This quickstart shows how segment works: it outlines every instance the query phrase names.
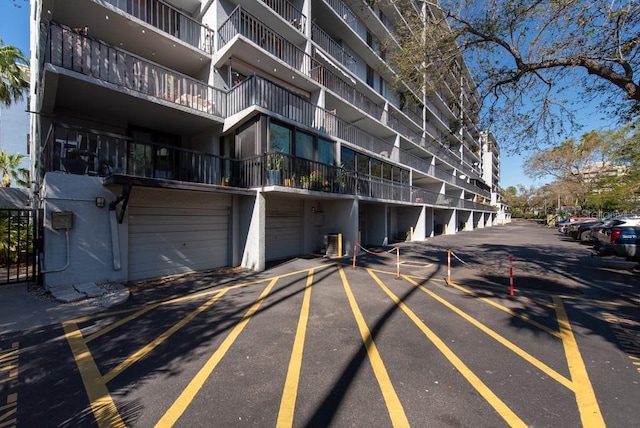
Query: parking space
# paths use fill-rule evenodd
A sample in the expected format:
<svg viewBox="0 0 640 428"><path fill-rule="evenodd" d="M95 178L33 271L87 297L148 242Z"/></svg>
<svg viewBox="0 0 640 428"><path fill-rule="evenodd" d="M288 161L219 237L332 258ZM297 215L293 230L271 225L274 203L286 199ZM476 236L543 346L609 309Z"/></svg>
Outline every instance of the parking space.
<svg viewBox="0 0 640 428"><path fill-rule="evenodd" d="M351 260L297 259L261 273L201 274L135 289L130 303L111 312L73 319L63 324L63 340L47 340L38 346L25 342L16 416L19 426L34 426L45 417L54 425L147 426L466 426L632 426L640 415L636 403L640 400L637 307L627 295L609 293L631 285L616 275L610 290L590 289L584 277L566 274L572 256L553 266L553 255L541 247L535 257L516 247L502 248L499 239L512 240L516 227L492 235L491 243L474 231L458 242L432 240L428 246L408 243L400 248L401 264L398 270L397 259L360 255L354 268ZM501 263L504 253L517 252L515 296L508 293L508 263ZM451 281L446 282L446 253L450 247L464 262L451 263ZM45 392L45 378L65 395L55 397ZM36 391L53 403L45 406L21 397L38 397ZM39 381L33 381L36 367L49 373ZM553 231L529 230L541 239ZM589 275L593 284L603 281L593 270ZM59 364L44 356L55 353ZM528 242L529 249L536 250L538 243ZM524 272L531 280L523 285Z"/></svg>
<svg viewBox="0 0 640 428"><path fill-rule="evenodd" d="M214 421L221 426L251 424L261 426L328 426L365 425L421 426L425 418L483 426L572 425L603 420L563 304L559 298L541 302L526 299L526 305L536 305L537 320L521 313L523 303L504 303L480 296L460 285L447 286L444 282L405 274L399 280L393 272L336 265L327 265L226 287L149 305L121 314L78 320L65 324L66 335L75 356L97 420L144 426L202 426ZM129 403L148 401L153 396L153 411L140 412L133 421L119 411ZM539 413L539 405L549 410L544 416ZM532 393L538 406L531 406Z"/></svg>

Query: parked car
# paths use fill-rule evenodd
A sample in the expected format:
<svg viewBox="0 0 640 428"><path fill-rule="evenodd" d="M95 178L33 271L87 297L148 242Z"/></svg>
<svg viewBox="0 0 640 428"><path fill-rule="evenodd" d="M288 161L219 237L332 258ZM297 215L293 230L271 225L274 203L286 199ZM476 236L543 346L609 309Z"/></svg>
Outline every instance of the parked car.
<svg viewBox="0 0 640 428"><path fill-rule="evenodd" d="M610 243L610 235L612 227L621 226L640 226L640 216L636 215L628 215L624 216L619 216L606 222L601 225L593 225L591 233L591 239L596 250L606 244Z"/></svg>
<svg viewBox="0 0 640 428"><path fill-rule="evenodd" d="M571 225L572 225L577 222L584 221L588 221L597 220L597 218L572 216L567 218L567 222L561 224L558 228L559 233L566 235L568 235Z"/></svg>
<svg viewBox="0 0 640 428"><path fill-rule="evenodd" d="M638 250L638 245L640 242L640 226L623 226L617 225L608 228L608 242L599 242L599 246L595 247L600 255L614 255L624 257L628 260L636 261L640 262L640 253Z"/></svg>
<svg viewBox="0 0 640 428"><path fill-rule="evenodd" d="M611 214L605 217L600 219L586 220L577 221L573 223L569 226L569 230L567 234L574 238L576 240L578 240L582 243L587 243L592 242L592 231L599 226L601 226L616 218L621 218L621 215L616 213L617 214Z"/></svg>

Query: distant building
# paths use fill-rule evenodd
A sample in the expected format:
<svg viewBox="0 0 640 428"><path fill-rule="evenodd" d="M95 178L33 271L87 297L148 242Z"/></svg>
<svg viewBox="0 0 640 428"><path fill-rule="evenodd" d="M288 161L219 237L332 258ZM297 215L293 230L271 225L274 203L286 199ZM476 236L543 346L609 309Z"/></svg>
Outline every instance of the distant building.
<svg viewBox="0 0 640 428"><path fill-rule="evenodd" d="M31 89L32 134L31 151L35 193L44 216L44 284L136 280L234 265L261 271L269 261L320 251L341 236L342 254L349 254L356 245L385 245L397 239L424 240L436 235L491 226L503 220L491 205L498 183L493 172L483 177L476 87L464 62L460 61L435 95L406 82L402 92L390 83L396 74L386 60L382 41L391 40L402 21L396 3L374 4L337 0L227 1L177 0L136 2L81 0L70 2L32 1ZM430 13L428 3L411 2L414 12L423 17ZM492 169L500 158L489 160Z"/></svg>
<svg viewBox="0 0 640 428"><path fill-rule="evenodd" d="M496 223L501 224L511 222L511 215L508 204L505 204L500 185L500 151L499 146L493 134L490 131L484 130L480 132L480 138L482 146L482 177L484 182L488 185L491 190L491 205L496 209Z"/></svg>

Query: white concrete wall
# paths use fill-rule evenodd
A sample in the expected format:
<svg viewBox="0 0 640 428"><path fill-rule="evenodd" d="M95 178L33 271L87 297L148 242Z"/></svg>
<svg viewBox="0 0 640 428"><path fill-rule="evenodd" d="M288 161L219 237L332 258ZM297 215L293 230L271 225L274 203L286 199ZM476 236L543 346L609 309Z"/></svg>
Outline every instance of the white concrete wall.
<svg viewBox="0 0 640 428"><path fill-rule="evenodd" d="M75 175L53 172L46 174L41 194L44 199L44 248L41 266L44 270L43 278L45 286L68 284L123 282L127 281L127 224L118 225L119 269L114 266L114 249L112 241L109 210L108 206L117 196L104 187L101 178L97 177ZM67 236L66 230L53 230L51 222L53 212L73 212L73 227L68 231L69 247L66 243ZM97 197L105 198L106 203L104 208L98 208L95 201Z"/></svg>
<svg viewBox="0 0 640 428"><path fill-rule="evenodd" d="M259 191L251 207L250 199L243 199L241 203L241 208L250 214L248 221L248 226L246 234L246 245L243 252L241 266L245 268L257 271L261 271L265 269L265 238L264 233L266 222L266 201L264 195Z"/></svg>

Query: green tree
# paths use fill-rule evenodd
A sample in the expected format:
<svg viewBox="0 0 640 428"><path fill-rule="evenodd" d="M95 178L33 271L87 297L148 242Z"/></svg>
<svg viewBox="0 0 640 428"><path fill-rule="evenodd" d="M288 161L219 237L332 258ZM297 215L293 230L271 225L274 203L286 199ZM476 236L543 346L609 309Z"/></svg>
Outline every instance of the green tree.
<svg viewBox="0 0 640 428"><path fill-rule="evenodd" d="M482 99L486 123L507 149L515 150L547 146L576 133L580 106L594 102L601 103L601 111L623 121L637 116L640 109L640 89L636 72L640 66L640 2L570 0L496 0L480 3L475 0L426 1L421 3L405 1L392 2L402 9L396 27L395 39L386 42L387 55L402 82L411 82L419 100L422 89L433 89L445 94L445 89L433 88L436 82L446 82L454 88L464 69L463 57L469 66ZM382 9L389 6L389 0L378 0L375 7ZM575 105L570 104L570 95L574 95ZM425 14L427 23L419 16ZM421 12L414 4L422 5Z"/></svg>
<svg viewBox="0 0 640 428"><path fill-rule="evenodd" d="M0 104L8 106L22 98L29 87L29 77L28 60L18 48L8 45L4 45L0 38Z"/></svg>
<svg viewBox="0 0 640 428"><path fill-rule="evenodd" d="M524 167L525 174L533 178L547 178L552 177L560 190L561 196L573 196L573 200L569 205L584 205L587 196L595 190L601 187L600 181L605 178L612 166L608 154L611 141L615 134L610 131L592 131L582 135L580 141L571 138L554 147L535 153L529 157Z"/></svg>
<svg viewBox="0 0 640 428"><path fill-rule="evenodd" d="M14 180L18 186L29 187L29 170L20 166L21 162L26 158L26 155L19 153L8 154L5 150L0 150L0 172L2 175L2 179L0 183L0 187L10 187L12 180Z"/></svg>

